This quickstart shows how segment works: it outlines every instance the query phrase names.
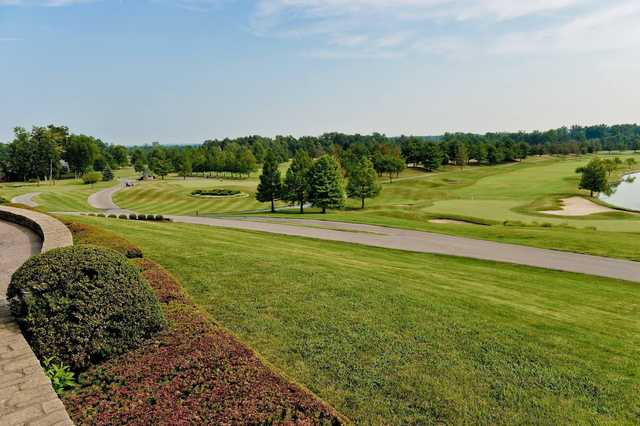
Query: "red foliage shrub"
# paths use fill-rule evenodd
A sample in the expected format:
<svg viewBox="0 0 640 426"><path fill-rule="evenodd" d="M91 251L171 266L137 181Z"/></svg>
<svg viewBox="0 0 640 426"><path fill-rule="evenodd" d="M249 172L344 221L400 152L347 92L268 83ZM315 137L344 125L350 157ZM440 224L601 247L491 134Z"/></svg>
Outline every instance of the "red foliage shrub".
<svg viewBox="0 0 640 426"><path fill-rule="evenodd" d="M341 424L342 420L335 411L308 391L286 380L271 370L248 348L222 329L214 325L183 293L178 282L160 266L149 260L136 260L137 264L156 293L170 324L168 331L142 347L91 369L81 376L81 388L64 395L64 402L73 420L78 424L106 425L121 424L141 425L158 424Z"/></svg>
<svg viewBox="0 0 640 426"><path fill-rule="evenodd" d="M64 221L65 225L69 228L72 233L75 244L86 244L100 246L112 249L124 255L129 258L139 258L143 257L142 250L125 239L113 233L94 226L68 221Z"/></svg>

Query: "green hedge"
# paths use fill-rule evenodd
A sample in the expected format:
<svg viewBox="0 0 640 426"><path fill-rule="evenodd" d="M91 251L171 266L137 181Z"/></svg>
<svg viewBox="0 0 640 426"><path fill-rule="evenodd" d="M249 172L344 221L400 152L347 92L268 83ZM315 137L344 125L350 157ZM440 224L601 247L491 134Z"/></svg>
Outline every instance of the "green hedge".
<svg viewBox="0 0 640 426"><path fill-rule="evenodd" d="M241 191L221 188L215 188L211 189L201 190L203 189L194 190L190 195L201 196L230 196L237 195L241 194Z"/></svg>
<svg viewBox="0 0 640 426"><path fill-rule="evenodd" d="M125 257L112 250L90 246L75 246L53 250L31 258L13 275L8 291L12 311L36 355L41 358L52 357L76 370L81 370L97 362L125 352L139 345L145 340L162 329L166 324L156 298L136 268L131 265Z"/></svg>

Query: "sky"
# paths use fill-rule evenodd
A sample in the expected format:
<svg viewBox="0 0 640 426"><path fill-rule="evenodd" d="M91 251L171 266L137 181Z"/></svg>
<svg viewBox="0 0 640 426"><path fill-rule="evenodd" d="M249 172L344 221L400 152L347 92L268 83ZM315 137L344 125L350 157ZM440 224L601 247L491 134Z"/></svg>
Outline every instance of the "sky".
<svg viewBox="0 0 640 426"><path fill-rule="evenodd" d="M261 134L317 135L326 132L434 135L446 132L529 131L573 125L632 123L640 121L640 0L112 0L0 0L0 141L11 140L13 128L52 123L67 125L73 132L93 135L107 142L130 145L159 141L163 143L198 143L206 139Z"/></svg>

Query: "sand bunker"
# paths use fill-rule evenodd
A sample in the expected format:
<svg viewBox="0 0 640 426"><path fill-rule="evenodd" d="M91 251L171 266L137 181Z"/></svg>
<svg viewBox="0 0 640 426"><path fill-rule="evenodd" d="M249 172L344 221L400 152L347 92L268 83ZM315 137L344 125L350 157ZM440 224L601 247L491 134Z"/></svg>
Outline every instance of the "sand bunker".
<svg viewBox="0 0 640 426"><path fill-rule="evenodd" d="M576 196L561 200L562 204L562 208L559 210L554 210L542 211L541 213L560 216L584 216L598 213L613 212L615 210L597 204L582 197Z"/></svg>
<svg viewBox="0 0 640 426"><path fill-rule="evenodd" d="M438 224L449 224L468 225L473 225L473 223L458 220L448 219L433 219L428 221L431 223Z"/></svg>

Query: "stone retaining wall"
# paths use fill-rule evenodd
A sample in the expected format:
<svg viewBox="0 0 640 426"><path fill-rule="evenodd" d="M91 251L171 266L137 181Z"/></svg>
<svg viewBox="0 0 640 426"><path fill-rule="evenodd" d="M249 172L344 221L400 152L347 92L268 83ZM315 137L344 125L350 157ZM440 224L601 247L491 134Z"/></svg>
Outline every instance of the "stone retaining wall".
<svg viewBox="0 0 640 426"><path fill-rule="evenodd" d="M48 215L35 211L6 206L0 206L0 219L18 224L26 227L37 233L43 240L42 252L43 253L55 248L64 247L73 245L73 240L72 235L68 228L62 223L56 219Z"/></svg>
<svg viewBox="0 0 640 426"><path fill-rule="evenodd" d="M3 293L0 297L0 426L19 425L73 425L62 403L54 391L38 360L23 336L17 324L11 315L6 297ZM66 226L51 216L29 210L4 206L0 206L0 219L16 223L31 229L43 238L42 252L61 247L73 245L72 235Z"/></svg>

